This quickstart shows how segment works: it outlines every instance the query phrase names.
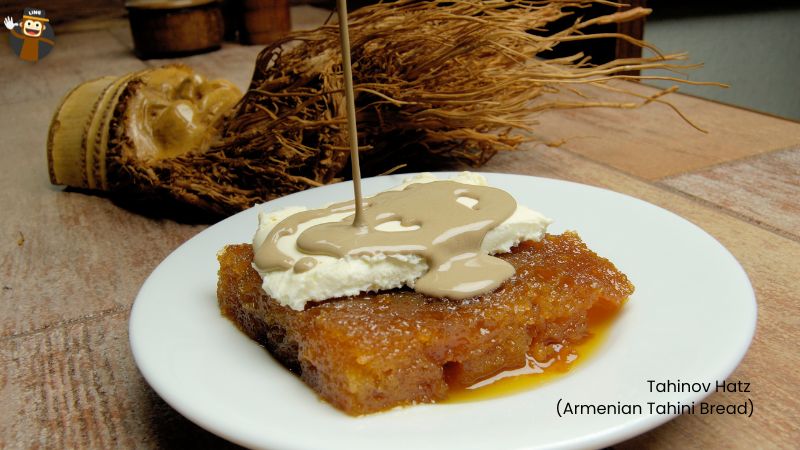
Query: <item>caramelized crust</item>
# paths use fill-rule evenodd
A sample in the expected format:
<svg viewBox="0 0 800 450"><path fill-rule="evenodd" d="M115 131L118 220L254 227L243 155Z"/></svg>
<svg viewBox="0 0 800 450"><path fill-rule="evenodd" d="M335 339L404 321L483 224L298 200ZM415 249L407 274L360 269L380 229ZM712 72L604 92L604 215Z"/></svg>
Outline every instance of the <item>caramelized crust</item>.
<svg viewBox="0 0 800 450"><path fill-rule="evenodd" d="M617 309L633 291L632 283L613 264L589 250L576 233L567 232L561 235L548 235L540 242L525 242L501 257L516 267L516 274L492 293L464 300L430 298L410 290L396 290L309 304L304 311L296 311L279 304L262 291L260 277L251 266L253 255L251 246L246 244L228 246L219 255L218 301L222 312L251 338L263 345L282 363L295 372L323 398L349 414L359 415L417 402L431 402L444 399L449 389L467 386L505 370L524 366L528 354L543 362L555 353L554 344L571 344L586 337L587 316L591 308Z"/></svg>

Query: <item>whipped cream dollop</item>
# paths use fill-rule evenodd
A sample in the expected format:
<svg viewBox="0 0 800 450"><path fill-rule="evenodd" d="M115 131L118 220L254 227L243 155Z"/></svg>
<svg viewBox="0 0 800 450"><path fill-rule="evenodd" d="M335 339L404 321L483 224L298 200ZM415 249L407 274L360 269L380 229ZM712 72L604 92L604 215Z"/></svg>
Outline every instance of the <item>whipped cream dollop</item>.
<svg viewBox="0 0 800 450"><path fill-rule="evenodd" d="M300 224L289 234L277 239L277 248L285 255L296 261L313 259L306 269L299 271L294 269L265 271L254 265L262 278L264 291L281 304L301 311L309 301L321 301L333 298L356 295L362 292L374 292L407 286L413 288L417 280L429 271L428 261L422 256L412 253L384 253L380 252L339 258L331 256L306 254L297 247L298 237L306 230L321 223L337 222L351 215L353 211L347 211L316 218ZM507 252L522 241L529 240L537 241L542 238L551 220L529 208L518 204L513 213L498 225L488 231L481 243L481 252L490 255ZM259 249L272 230L285 219L308 209L303 207L289 207L277 211L259 213L259 226L253 240L254 250ZM486 179L481 174L462 172L449 180L467 185L488 186ZM400 191L412 184L441 181L431 173L423 173L405 180L390 191ZM398 221L380 224L380 231L401 232L406 229ZM457 201L470 209L478 201L461 196Z"/></svg>

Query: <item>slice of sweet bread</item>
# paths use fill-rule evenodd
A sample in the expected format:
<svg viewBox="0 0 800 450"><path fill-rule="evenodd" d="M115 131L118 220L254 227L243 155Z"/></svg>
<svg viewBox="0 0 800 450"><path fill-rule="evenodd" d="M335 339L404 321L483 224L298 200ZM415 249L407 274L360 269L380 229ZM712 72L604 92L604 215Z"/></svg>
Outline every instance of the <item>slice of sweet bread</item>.
<svg viewBox="0 0 800 450"><path fill-rule="evenodd" d="M373 293L308 304L304 311L296 311L279 304L263 292L259 275L252 267L252 247L246 244L227 246L219 255L218 301L222 312L250 337L264 346L284 365L295 372L325 400L353 416L418 402L431 402L444 399L450 389L467 386L503 371L524 366L527 354L543 361L553 356L555 344L572 344L586 337L588 312L593 308L618 309L633 291L632 283L612 263L590 251L574 232L559 235L548 235L539 242L524 242L501 257L516 267L516 274L493 292L465 300L431 298L407 289Z"/></svg>

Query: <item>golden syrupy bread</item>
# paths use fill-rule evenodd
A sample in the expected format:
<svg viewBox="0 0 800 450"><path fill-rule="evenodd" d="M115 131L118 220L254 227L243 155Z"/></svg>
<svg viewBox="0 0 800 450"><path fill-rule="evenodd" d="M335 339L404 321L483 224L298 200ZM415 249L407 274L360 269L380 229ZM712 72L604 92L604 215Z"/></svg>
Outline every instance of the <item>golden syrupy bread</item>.
<svg viewBox="0 0 800 450"><path fill-rule="evenodd" d="M445 399L449 389L467 386L505 370L524 366L527 354L544 361L553 355L553 344L571 344L586 337L587 316L591 308L617 309L633 291L631 283L613 264L589 250L576 233L568 232L561 235L548 235L540 242L525 242L501 257L516 267L516 274L492 293L464 300L430 298L407 289L389 291L308 304L302 312L279 305L261 289L261 278L251 266L253 255L251 246L246 244L227 246L219 255L218 301L222 312L250 337L265 346L278 360L295 372L323 398L349 414L364 414L415 402L429 402Z"/></svg>

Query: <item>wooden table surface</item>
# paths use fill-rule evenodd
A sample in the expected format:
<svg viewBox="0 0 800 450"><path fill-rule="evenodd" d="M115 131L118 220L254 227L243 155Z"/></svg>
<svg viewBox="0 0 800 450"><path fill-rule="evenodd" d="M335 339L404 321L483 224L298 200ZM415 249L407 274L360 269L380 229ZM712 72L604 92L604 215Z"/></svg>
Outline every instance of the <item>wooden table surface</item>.
<svg viewBox="0 0 800 450"><path fill-rule="evenodd" d="M145 448L231 445L192 424L164 403L144 381L133 362L128 341L127 324L131 305L144 279L166 255L205 227L141 217L103 198L67 191L49 184L44 150L49 121L59 100L74 84L107 74L122 74L166 61L141 61L132 56L130 33L123 22L107 28L59 35L54 52L35 66L18 60L5 45L0 50L0 154L2 173L0 180L0 283L0 448ZM558 178L603 187L634 196L675 212L705 229L731 251L748 273L758 297L758 326L751 348L730 379L749 382L756 413L752 417L684 415L617 448L795 448L800 437L798 306L800 302L800 127L798 123L690 97L676 95L671 100L709 133L697 133L663 105L654 104L635 111L603 110L562 111L541 116L537 133L544 142L567 141L555 148L537 144L519 152L498 154L483 170ZM219 52L181 59L199 71L247 86L258 47L227 45ZM328 13L305 7L292 10L296 27L320 23ZM709 401L725 404L739 402L741 394L713 394ZM652 88L636 85L636 89L650 93Z"/></svg>

